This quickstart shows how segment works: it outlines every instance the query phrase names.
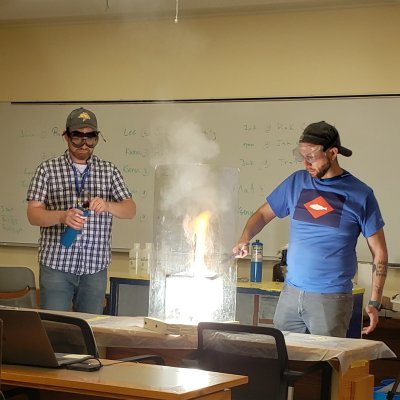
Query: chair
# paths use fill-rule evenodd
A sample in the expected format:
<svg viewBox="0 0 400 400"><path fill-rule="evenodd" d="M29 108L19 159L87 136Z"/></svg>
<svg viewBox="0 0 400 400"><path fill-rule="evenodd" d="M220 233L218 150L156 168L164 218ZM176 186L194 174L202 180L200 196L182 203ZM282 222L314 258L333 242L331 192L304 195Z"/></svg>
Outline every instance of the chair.
<svg viewBox="0 0 400 400"><path fill-rule="evenodd" d="M289 360L284 335L280 330L270 327L253 326L230 323L208 322L199 322L198 327L198 338L197 361L199 368L219 372L247 375L249 379L249 383L232 389L232 400L286 400L293 399L294 385L297 380L308 374L318 370L322 371L321 399L330 399L330 389L331 367L327 362L319 362L312 365L303 371L296 371L289 369Z"/></svg>
<svg viewBox="0 0 400 400"><path fill-rule="evenodd" d="M88 354L98 359L99 355L95 339L93 332L88 322L83 319L73 316L39 311L40 318L55 352L62 353Z"/></svg>
<svg viewBox="0 0 400 400"><path fill-rule="evenodd" d="M400 373L399 371L396 379L392 387L388 392L386 397L387 399L388 400L392 400L395 398L397 391L398 386L399 388L400 380Z"/></svg>
<svg viewBox="0 0 400 400"><path fill-rule="evenodd" d="M37 309L35 276L33 272L30 268L21 266L0 266L0 304L3 305L15 307L36 308Z"/></svg>

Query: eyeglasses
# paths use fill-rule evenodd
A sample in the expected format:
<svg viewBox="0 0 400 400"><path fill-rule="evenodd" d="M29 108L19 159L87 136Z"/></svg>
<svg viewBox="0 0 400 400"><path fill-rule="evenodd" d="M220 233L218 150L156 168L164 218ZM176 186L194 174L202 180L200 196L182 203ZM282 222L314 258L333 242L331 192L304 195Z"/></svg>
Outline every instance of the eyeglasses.
<svg viewBox="0 0 400 400"><path fill-rule="evenodd" d="M97 145L98 141L98 134L101 132L96 131L85 133L77 131L73 131L68 134L68 135L73 146L77 148L81 148L85 143L89 148L93 148Z"/></svg>
<svg viewBox="0 0 400 400"><path fill-rule="evenodd" d="M326 152L324 152L322 147L321 146L317 146L317 147L310 151L306 154L302 154L302 153L298 147L293 150L293 155L296 161L298 162L302 162L306 161L306 162L311 164L326 156Z"/></svg>

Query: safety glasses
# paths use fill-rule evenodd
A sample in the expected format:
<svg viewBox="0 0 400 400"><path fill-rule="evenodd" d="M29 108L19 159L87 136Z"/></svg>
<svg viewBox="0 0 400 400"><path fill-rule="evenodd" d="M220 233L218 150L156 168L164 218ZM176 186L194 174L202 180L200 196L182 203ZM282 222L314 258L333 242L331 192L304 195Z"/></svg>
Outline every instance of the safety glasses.
<svg viewBox="0 0 400 400"><path fill-rule="evenodd" d="M82 147L86 144L89 148L93 148L97 145L98 141L98 136L99 132L97 131L96 131L85 133L77 131L73 131L68 134L68 136L70 140L72 145L77 148L81 148Z"/></svg>
<svg viewBox="0 0 400 400"><path fill-rule="evenodd" d="M293 155L296 161L298 162L302 162L306 161L306 162L311 164L325 157L326 157L326 152L324 152L322 146L308 146L306 147L298 147L293 150Z"/></svg>

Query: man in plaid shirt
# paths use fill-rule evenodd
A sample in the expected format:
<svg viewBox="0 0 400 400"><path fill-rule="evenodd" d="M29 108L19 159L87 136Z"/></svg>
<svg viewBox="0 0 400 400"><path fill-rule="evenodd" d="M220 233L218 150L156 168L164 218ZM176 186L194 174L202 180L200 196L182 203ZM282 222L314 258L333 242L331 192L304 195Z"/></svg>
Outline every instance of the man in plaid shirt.
<svg viewBox="0 0 400 400"><path fill-rule="evenodd" d="M110 162L103 160L92 154L98 141L99 133L95 114L87 109L79 108L71 112L67 119L64 135L68 148L63 155L46 161L40 164L31 181L27 196L28 204L27 214L30 224L40 226L39 253L40 275L40 296L41 308L64 311L71 310L90 313L102 314L107 283L107 268L111 259L111 230L113 217L128 219L135 218L136 206L119 170ZM63 235L67 227L73 235L69 243Z"/></svg>

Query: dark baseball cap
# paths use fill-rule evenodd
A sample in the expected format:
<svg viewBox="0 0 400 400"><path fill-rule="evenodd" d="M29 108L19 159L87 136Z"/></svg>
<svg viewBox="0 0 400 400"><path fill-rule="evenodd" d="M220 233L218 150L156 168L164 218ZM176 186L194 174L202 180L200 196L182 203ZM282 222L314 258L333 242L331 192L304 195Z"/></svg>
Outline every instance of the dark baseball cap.
<svg viewBox="0 0 400 400"><path fill-rule="evenodd" d="M92 111L85 109L81 107L72 111L67 118L66 123L66 129L69 133L86 127L91 128L95 131L97 131L97 119L95 115Z"/></svg>
<svg viewBox="0 0 400 400"><path fill-rule="evenodd" d="M319 121L321 122L312 123L306 127L299 140L299 143L309 143L323 146L324 151L329 148L334 147L338 148L338 153L348 157L352 156L352 151L349 149L341 145L339 133L335 127L329 124L324 121Z"/></svg>

